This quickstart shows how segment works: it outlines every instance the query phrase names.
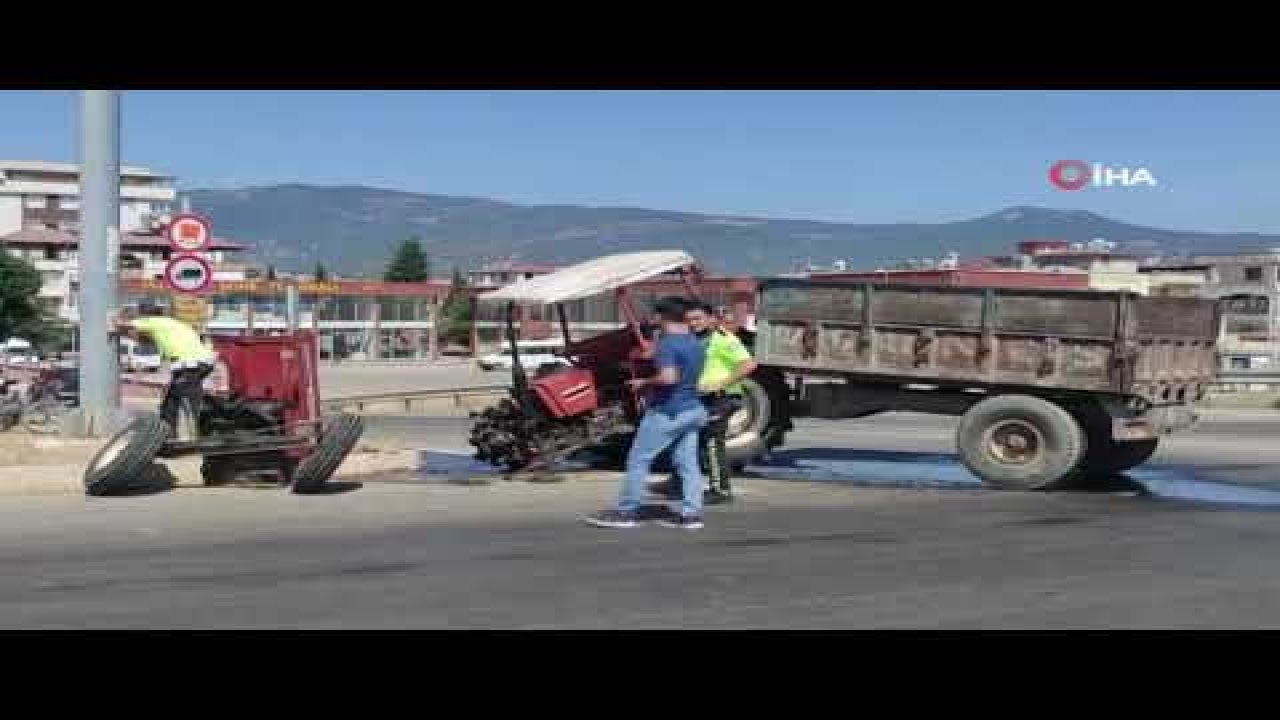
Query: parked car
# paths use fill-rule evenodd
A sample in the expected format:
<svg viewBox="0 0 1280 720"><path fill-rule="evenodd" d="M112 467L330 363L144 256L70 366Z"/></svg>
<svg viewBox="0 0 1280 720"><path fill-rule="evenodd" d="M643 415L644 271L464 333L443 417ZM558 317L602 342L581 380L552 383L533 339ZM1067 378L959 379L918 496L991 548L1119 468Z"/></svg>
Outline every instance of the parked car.
<svg viewBox="0 0 1280 720"><path fill-rule="evenodd" d="M521 365L527 370L536 370L546 365L568 366L568 362L561 355L564 345L562 340L528 340L517 342L517 348ZM485 371L500 370L509 371L513 369L513 353L510 345L504 345L499 351L479 358L478 365Z"/></svg>
<svg viewBox="0 0 1280 720"><path fill-rule="evenodd" d="M121 338L119 348L119 360L121 370L127 372L158 372L162 365L161 359L158 349L152 344L145 342L138 342L130 338Z"/></svg>

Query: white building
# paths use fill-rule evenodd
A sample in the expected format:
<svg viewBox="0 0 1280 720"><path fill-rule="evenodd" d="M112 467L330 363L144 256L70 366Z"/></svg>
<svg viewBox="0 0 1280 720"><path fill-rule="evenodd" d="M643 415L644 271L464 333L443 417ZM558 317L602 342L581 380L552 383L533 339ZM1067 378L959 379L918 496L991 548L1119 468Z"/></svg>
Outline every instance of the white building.
<svg viewBox="0 0 1280 720"><path fill-rule="evenodd" d="M41 299L49 311L70 322L78 322L79 263L78 238L80 227L79 167L73 164L0 160L0 249L29 261L42 275ZM177 194L173 178L142 168L122 168L120 189L121 279L160 279L171 250L159 232L171 213ZM214 280L236 281L244 279L244 268L227 263L225 254L243 249L241 245L216 238L206 256L214 267Z"/></svg>
<svg viewBox="0 0 1280 720"><path fill-rule="evenodd" d="M0 160L0 237L31 228L79 231L79 165L63 163ZM144 168L124 167L121 173L120 198L120 228L122 233L148 230L153 220L171 211L177 195L173 178Z"/></svg>

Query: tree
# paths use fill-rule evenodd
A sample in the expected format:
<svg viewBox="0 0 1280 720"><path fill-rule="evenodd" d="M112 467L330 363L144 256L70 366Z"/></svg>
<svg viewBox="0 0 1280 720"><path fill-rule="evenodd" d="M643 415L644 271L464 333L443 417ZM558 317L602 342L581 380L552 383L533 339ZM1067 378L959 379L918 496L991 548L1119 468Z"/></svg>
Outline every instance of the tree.
<svg viewBox="0 0 1280 720"><path fill-rule="evenodd" d="M329 274L326 268L323 264L318 262L315 267L314 274L314 279L319 282L328 281Z"/></svg>
<svg viewBox="0 0 1280 720"><path fill-rule="evenodd" d="M385 280L389 282L424 282L428 280L430 275L429 261L420 241L416 236L403 242L399 247L384 276Z"/></svg>
<svg viewBox="0 0 1280 720"><path fill-rule="evenodd" d="M45 319L45 311L37 299L42 284L40 272L26 261L0 249L0 342L13 337L19 337L36 342L28 336L41 334L42 323Z"/></svg>
<svg viewBox="0 0 1280 720"><path fill-rule="evenodd" d="M470 345L473 318L472 315L471 294L466 290L467 286L466 278L461 271L455 268L453 274L450 292L446 299L441 312L443 331L441 335L447 343L458 345Z"/></svg>

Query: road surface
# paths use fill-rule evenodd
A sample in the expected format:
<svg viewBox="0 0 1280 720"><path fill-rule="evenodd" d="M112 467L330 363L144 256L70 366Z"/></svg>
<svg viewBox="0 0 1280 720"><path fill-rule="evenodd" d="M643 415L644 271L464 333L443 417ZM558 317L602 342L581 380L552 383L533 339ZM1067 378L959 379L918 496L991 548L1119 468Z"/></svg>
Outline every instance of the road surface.
<svg viewBox="0 0 1280 720"><path fill-rule="evenodd" d="M706 531L684 532L655 527L613 532L586 527L577 516L606 505L617 491L614 481L574 481L552 485L503 482L476 487L424 481L373 483L343 494L302 498L271 490L188 489L147 497L103 499L52 497L6 498L0 505L0 628L863 628L1280 627L1280 583L1273 569L1280 550L1280 516L1264 510L1164 501L1125 494L1051 494L860 486L857 482L806 482L745 479L738 504L710 509ZM1268 485L1280 455L1275 415L1217 415L1200 430L1169 442L1156 461L1162 470L1210 480ZM951 473L947 419L889 415L863 423L805 423L795 452L840 448L866 460L863 482L886 468L874 450L914 454L922 473ZM441 449L461 446L462 420L372 420L373 434L401 435Z"/></svg>

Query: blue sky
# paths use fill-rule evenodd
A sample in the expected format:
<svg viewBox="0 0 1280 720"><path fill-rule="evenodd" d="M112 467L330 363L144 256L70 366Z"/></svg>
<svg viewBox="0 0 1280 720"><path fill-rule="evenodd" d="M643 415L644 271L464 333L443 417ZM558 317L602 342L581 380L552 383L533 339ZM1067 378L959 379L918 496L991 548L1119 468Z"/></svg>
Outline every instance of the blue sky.
<svg viewBox="0 0 1280 720"><path fill-rule="evenodd" d="M368 185L423 192L490 197L513 202L633 206L704 212L862 222L935 222L970 218L1013 204L1088 209L1131 222L1189 230L1280 232L1280 92L1190 91L1000 92L872 91L490 91L478 92L251 91L128 91L124 96L124 160L175 174L184 188L245 186L289 182ZM75 92L0 91L0 159L76 160ZM1160 186L1062 192L1048 185L1048 165L1061 158L1150 169Z"/></svg>

